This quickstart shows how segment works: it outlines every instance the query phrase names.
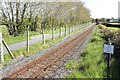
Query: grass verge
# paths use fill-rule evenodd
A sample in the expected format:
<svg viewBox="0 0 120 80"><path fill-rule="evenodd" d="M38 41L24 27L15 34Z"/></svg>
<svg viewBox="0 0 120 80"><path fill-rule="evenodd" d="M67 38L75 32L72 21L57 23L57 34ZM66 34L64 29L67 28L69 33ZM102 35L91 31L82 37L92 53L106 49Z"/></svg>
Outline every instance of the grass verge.
<svg viewBox="0 0 120 80"><path fill-rule="evenodd" d="M112 31L110 32L115 32L119 31L119 28L115 27L107 27L104 25L100 24L98 25L105 29Z"/></svg>
<svg viewBox="0 0 120 80"><path fill-rule="evenodd" d="M26 35L27 31L26 33L15 37L13 36L8 35L8 33L7 29L3 24L1 28L0 27L0 32L4 33L3 34L3 37L6 42L8 45L20 42L25 41L26 41L26 39L27 33ZM41 35L40 32L36 32L30 31L29 33L29 37L38 36L36 35ZM52 30L51 29L49 30L45 30L44 34L52 34ZM59 33L60 29L59 31L59 27L58 29L54 30L54 34L55 34ZM62 28L62 32L66 31L65 30L65 28ZM79 27L78 25L75 25L74 28ZM69 29L67 26L66 28L67 32ZM85 24L84 25L85 25L89 24L87 23ZM82 23L81 26L83 26L83 25ZM71 29L73 28L71 27L70 27ZM30 39L31 39L31 38L30 37Z"/></svg>
<svg viewBox="0 0 120 80"><path fill-rule="evenodd" d="M10 35L3 37L6 42L8 45L20 42L25 41L27 38L25 33L24 35L20 35L15 37L13 36L8 36ZM39 32L31 32L30 30L29 35L30 37L33 36L39 35Z"/></svg>
<svg viewBox="0 0 120 80"><path fill-rule="evenodd" d="M102 28L101 29L103 32L105 36L104 39L107 41L105 42L109 42L108 39L108 35L110 40L110 41L112 44L113 46L114 44L114 55L113 53L111 59L110 64L111 62L110 67L110 75L109 73L110 78L119 78L120 76L120 30L118 28L110 27L112 28L107 28L107 27L103 25L98 25Z"/></svg>
<svg viewBox="0 0 120 80"><path fill-rule="evenodd" d="M79 61L77 65L75 62L73 63L70 62L65 65L66 68L69 69L73 69L73 70L72 74L71 74L67 76L66 75L66 79L75 78L105 78L107 74L106 73L106 64L103 60L103 47L104 41L102 37L102 33L101 35L99 28L97 28L93 35L91 40L89 44L87 46L80 58L80 63ZM76 67L74 66L68 66L71 65L76 65Z"/></svg>

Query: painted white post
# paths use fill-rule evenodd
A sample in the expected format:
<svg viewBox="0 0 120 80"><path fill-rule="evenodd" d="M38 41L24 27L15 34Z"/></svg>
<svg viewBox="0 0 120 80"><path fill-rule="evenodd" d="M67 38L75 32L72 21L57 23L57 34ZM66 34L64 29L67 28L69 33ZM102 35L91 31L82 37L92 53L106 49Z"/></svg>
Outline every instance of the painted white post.
<svg viewBox="0 0 120 80"><path fill-rule="evenodd" d="M2 33L0 31L0 54L1 62L4 63L4 59L3 52L2 39Z"/></svg>

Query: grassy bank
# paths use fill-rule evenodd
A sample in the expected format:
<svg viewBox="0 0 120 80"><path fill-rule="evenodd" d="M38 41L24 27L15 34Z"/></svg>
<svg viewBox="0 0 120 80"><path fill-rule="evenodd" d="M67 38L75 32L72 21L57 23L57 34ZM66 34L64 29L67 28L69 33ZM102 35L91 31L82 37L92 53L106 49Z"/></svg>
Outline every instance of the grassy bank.
<svg viewBox="0 0 120 80"><path fill-rule="evenodd" d="M98 27L97 29L94 33L90 42L87 46L80 58L80 62L75 61L71 61L65 65L65 66L67 70L71 70L71 69L73 70L72 74L71 74L65 77L68 79L73 78L108 78L108 77L111 78L119 78L120 74L120 53L119 55L120 51L120 32L118 28L107 27L103 25L99 24L101 25L98 25L99 29ZM107 77L107 69L105 68L107 68L106 57L104 60L103 49L103 44L105 43L109 43L108 38L110 38L110 42L111 42L113 46L114 44L114 53L111 58L110 61L111 64L110 65L109 70L110 68L109 72L110 72Z"/></svg>
<svg viewBox="0 0 120 80"><path fill-rule="evenodd" d="M102 34L100 32L99 28L97 28L94 33L90 42L87 46L85 50L84 49L84 53L80 56L80 62L78 62L72 61L68 63L65 65L66 69L73 69L73 70L72 74L71 74L65 78L68 78L66 79L71 78L105 78L106 76L106 64L103 59L103 48L104 40L102 38Z"/></svg>
<svg viewBox="0 0 120 80"><path fill-rule="evenodd" d="M99 25L102 29L102 30L104 33L105 37L104 37L107 43L108 41L108 39L106 39L109 35L110 39L111 42L113 46L114 44L114 53L111 58L110 72L110 77L113 78L119 78L120 76L120 32L119 28L115 28L113 27L107 28L107 27L103 25Z"/></svg>
<svg viewBox="0 0 120 80"><path fill-rule="evenodd" d="M115 27L106 27L105 25L99 24L99 26L105 29L109 30L113 32L118 32L116 31L120 30L119 28Z"/></svg>

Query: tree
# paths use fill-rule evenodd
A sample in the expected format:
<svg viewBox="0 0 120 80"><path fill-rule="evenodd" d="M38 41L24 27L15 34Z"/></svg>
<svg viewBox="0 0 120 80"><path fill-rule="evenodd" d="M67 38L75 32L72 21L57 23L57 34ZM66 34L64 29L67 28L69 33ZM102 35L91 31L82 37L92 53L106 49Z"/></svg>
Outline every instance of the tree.
<svg viewBox="0 0 120 80"><path fill-rule="evenodd" d="M70 32L70 24L71 26L87 22L90 20L90 13L89 9L85 7L83 2L79 1L80 2L55 2L57 1L51 2L21 2L21 0L20 0L17 2L7 2L6 0L2 2L0 2L2 6L1 9L0 7L2 14L2 23L6 25L9 31L10 36L11 35L15 35L24 34L26 27L29 23L30 30L33 31L40 31L42 30L41 27L45 30L46 29L52 29L53 32L51 33L54 33L54 29L60 29L61 32L61 27L65 26L64 27L66 30L66 25L69 25L69 34Z"/></svg>

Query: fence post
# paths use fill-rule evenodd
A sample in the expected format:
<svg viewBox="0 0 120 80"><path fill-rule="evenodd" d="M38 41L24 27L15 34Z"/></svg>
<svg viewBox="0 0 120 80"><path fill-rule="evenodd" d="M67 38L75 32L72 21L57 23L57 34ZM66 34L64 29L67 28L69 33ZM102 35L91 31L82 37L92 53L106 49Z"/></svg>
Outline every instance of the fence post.
<svg viewBox="0 0 120 80"><path fill-rule="evenodd" d="M52 40L54 40L54 28L52 26Z"/></svg>
<svg viewBox="0 0 120 80"><path fill-rule="evenodd" d="M2 41L5 47L12 58L13 60L15 58L8 46L4 39L2 39Z"/></svg>
<svg viewBox="0 0 120 80"><path fill-rule="evenodd" d="M64 28L65 26L65 37L67 35L66 26L65 24Z"/></svg>
<svg viewBox="0 0 120 80"><path fill-rule="evenodd" d="M70 24L69 26L69 35L70 33Z"/></svg>
<svg viewBox="0 0 120 80"><path fill-rule="evenodd" d="M43 44L45 44L45 40L44 29L42 27L42 36Z"/></svg>
<svg viewBox="0 0 120 80"><path fill-rule="evenodd" d="M74 26L72 24L72 33L74 30Z"/></svg>
<svg viewBox="0 0 120 80"><path fill-rule="evenodd" d="M60 28L59 37L60 38L62 34L62 28L61 30L62 27L60 25L59 30Z"/></svg>
<svg viewBox="0 0 120 80"><path fill-rule="evenodd" d="M27 52L29 52L29 29L27 25Z"/></svg>
<svg viewBox="0 0 120 80"><path fill-rule="evenodd" d="M0 54L1 62L4 63L4 57L3 52L2 39L2 33L0 31Z"/></svg>

